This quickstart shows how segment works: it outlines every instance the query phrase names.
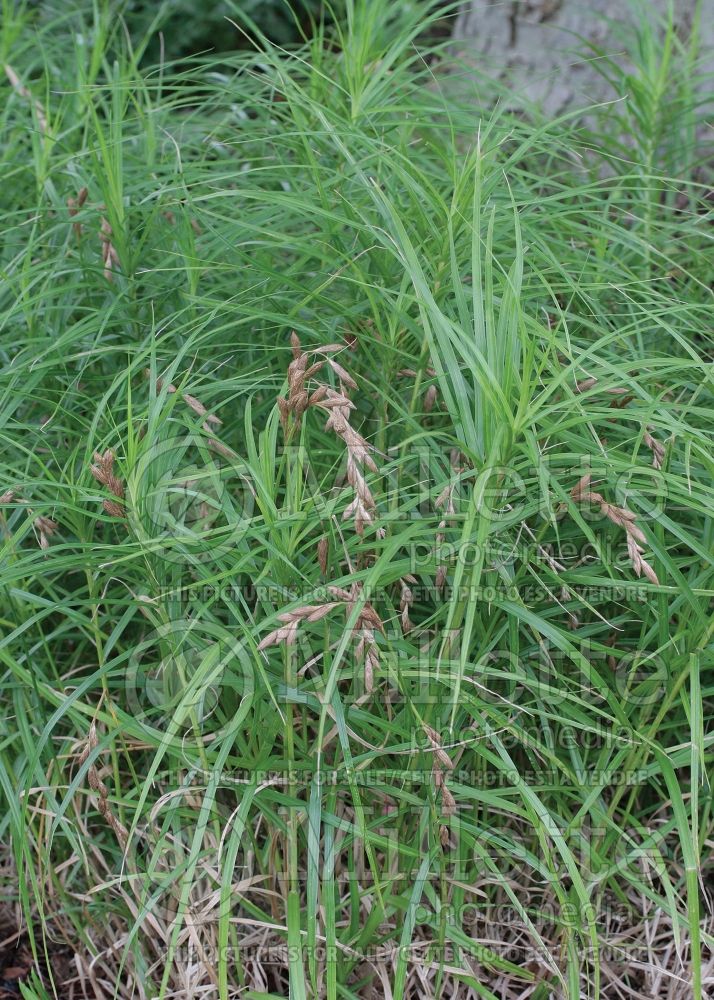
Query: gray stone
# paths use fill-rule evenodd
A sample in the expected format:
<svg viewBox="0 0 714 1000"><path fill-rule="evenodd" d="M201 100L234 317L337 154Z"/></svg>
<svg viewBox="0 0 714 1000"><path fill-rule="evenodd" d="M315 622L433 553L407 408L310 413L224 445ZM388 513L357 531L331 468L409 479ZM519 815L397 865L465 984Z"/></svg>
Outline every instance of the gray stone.
<svg viewBox="0 0 714 1000"><path fill-rule="evenodd" d="M551 114L613 98L613 91L594 67L592 59L583 56L583 38L595 44L620 61L626 60L626 42L623 27L645 16L656 18L667 14L669 0L652 0L638 3L618 0L470 0L457 19L454 32L460 54L480 70L512 84L513 103L518 103L517 94L539 103ZM714 0L701 0L700 37L704 68L713 70L714 36ZM686 40L689 36L698 0L673 0L674 20L679 38Z"/></svg>

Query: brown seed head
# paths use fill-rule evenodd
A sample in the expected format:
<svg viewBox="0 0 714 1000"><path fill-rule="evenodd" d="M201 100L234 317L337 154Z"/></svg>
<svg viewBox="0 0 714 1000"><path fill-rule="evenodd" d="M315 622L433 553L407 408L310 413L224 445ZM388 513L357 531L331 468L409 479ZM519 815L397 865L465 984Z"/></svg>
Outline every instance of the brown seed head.
<svg viewBox="0 0 714 1000"><path fill-rule="evenodd" d="M601 494L588 489L591 477L586 473L571 491L571 498L578 503L589 503L598 506L602 514L618 527L625 531L629 558L638 577L644 575L653 585L660 585L653 567L643 558L643 550L640 543L646 543L646 538L642 531L636 524L637 515L627 509L611 504L605 500Z"/></svg>
<svg viewBox="0 0 714 1000"><path fill-rule="evenodd" d="M324 535L318 542L317 551L318 562L322 575L326 577L329 552L329 539Z"/></svg>
<svg viewBox="0 0 714 1000"><path fill-rule="evenodd" d="M34 525L39 535L38 544L43 551L49 549L49 539L55 532L58 526L54 520L44 516L37 516L34 521Z"/></svg>

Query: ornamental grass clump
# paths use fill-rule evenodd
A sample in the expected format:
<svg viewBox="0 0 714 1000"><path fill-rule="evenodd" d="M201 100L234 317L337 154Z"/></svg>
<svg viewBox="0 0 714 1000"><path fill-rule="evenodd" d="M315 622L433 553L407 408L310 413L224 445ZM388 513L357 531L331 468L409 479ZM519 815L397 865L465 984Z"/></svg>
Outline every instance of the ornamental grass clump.
<svg viewBox="0 0 714 1000"><path fill-rule="evenodd" d="M704 1000L714 977L712 906L714 819L706 777L714 765L712 645L712 175L707 125L712 87L693 34L641 7L623 70L602 51L572 52L609 75L610 101L551 121L506 85L465 68L443 31L444 4L352 2L336 6L308 43L254 45L172 61L161 58L170 3L138 23L137 4L111 5L4 4L0 44L13 69L0 75L0 148L7 181L0 186L0 692L0 893L15 922L0 953L0 979L17 995L153 1000L266 996L313 1000L445 1000L655 997ZM21 927L23 968L9 964Z"/></svg>

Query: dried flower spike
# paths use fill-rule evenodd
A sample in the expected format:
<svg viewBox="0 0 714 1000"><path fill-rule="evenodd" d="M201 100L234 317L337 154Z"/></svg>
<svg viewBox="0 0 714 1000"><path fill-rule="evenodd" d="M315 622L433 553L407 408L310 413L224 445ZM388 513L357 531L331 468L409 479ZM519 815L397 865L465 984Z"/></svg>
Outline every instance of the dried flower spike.
<svg viewBox="0 0 714 1000"><path fill-rule="evenodd" d="M648 430L644 431L643 440L646 446L651 450L653 455L652 466L657 470L661 469L664 461L665 453L665 447L650 434Z"/></svg>
<svg viewBox="0 0 714 1000"><path fill-rule="evenodd" d="M188 407L199 416L206 418L201 428L209 434L215 433L215 427L221 425L222 421L217 415L210 413L202 402L196 397L187 393L182 393L182 398ZM217 439L211 437L208 444L225 457L233 460L236 456L233 451ZM174 394L179 390L170 382L166 387L167 394ZM163 379L157 377L156 384L156 390L161 391L165 385ZM150 369L146 368L143 372L147 378L151 375Z"/></svg>
<svg viewBox="0 0 714 1000"><path fill-rule="evenodd" d="M440 735L431 727L424 722L422 726L429 742L433 748L435 757L443 766L449 770L453 768L453 763L446 752L442 749L442 741Z"/></svg>
<svg viewBox="0 0 714 1000"><path fill-rule="evenodd" d="M372 692L374 684L374 674L379 665L379 649L375 637L375 631L379 631L385 634L384 625L378 613L369 601L365 601L360 608L357 619L353 627L353 636L357 641L355 653L357 661L363 665L364 671L364 687L367 692ZM363 589L361 583L354 583L349 591L333 586L328 588L332 596L344 603L347 620L351 616L354 606L361 600Z"/></svg>
<svg viewBox="0 0 714 1000"><path fill-rule="evenodd" d="M353 633L357 639L355 654L358 662L363 664L364 672L364 688L369 694L374 688L374 674L379 666L379 649L375 637L375 630L385 634L384 625L378 613L369 601L365 601L362 605L355 623ZM352 586L346 606L346 612L348 619L355 604L359 602L363 593L362 584L356 582Z"/></svg>
<svg viewBox="0 0 714 1000"><path fill-rule="evenodd" d="M578 394L583 393L595 387L598 382L597 378L592 377L578 381L575 385L575 390ZM603 390L609 394L618 396L627 395L629 391L628 389L620 387L607 387Z"/></svg>
<svg viewBox="0 0 714 1000"><path fill-rule="evenodd" d="M642 557L643 550L640 543L646 543L645 535L635 523L637 515L627 510L608 503L600 494L589 489L591 474L585 474L571 491L571 498L578 503L590 502L598 506L602 514L614 524L625 531L629 558L638 577L644 575L653 585L660 585L653 567Z"/></svg>
<svg viewBox="0 0 714 1000"><path fill-rule="evenodd" d="M124 482L117 477L113 470L114 460L114 453L108 448L103 454L98 452L94 452L94 462L90 467L91 474L98 482L108 488L112 494L120 500L124 500ZM104 510L112 516L125 517L125 509L123 505L114 501L106 499L103 503Z"/></svg>
<svg viewBox="0 0 714 1000"><path fill-rule="evenodd" d="M455 514L455 510L453 498L456 482L450 482L442 491L436 499L434 504L437 509L442 509L445 516L439 521L438 532L436 538L436 545L437 551L445 540L445 535L444 531L447 525L449 518ZM437 568L435 580L435 585L437 590L441 590L446 582L447 572L447 566L441 563Z"/></svg>
<svg viewBox="0 0 714 1000"><path fill-rule="evenodd" d="M438 733L424 722L423 729L434 751L432 767L432 775L435 787L440 791L443 814L449 816L456 812L456 801L447 786L444 770L449 771L453 769L454 764L442 746L442 742Z"/></svg>
<svg viewBox="0 0 714 1000"><path fill-rule="evenodd" d="M107 821L112 828L122 848L126 846L128 839L128 831L112 813L108 800L109 793L107 787L101 778L97 766L93 764L88 768L87 776L90 787L98 796L97 806L100 813ZM80 767L98 746L98 740L96 730L96 725L93 721L90 727L87 741L79 760Z"/></svg>
<svg viewBox="0 0 714 1000"><path fill-rule="evenodd" d="M334 608L340 606L340 602L329 602L321 605L303 606L288 612L283 613L278 616L278 620L284 624L263 638L257 647L260 651L275 645L283 643L289 646L294 644L300 624L319 621L324 617Z"/></svg>
<svg viewBox="0 0 714 1000"><path fill-rule="evenodd" d="M70 217L74 217L83 206L88 196L88 188L85 186L80 189L76 198L70 196L67 200L68 209ZM82 237L82 224L76 221L73 225L73 229L78 239Z"/></svg>
<svg viewBox="0 0 714 1000"><path fill-rule="evenodd" d="M49 547L49 539L55 532L58 526L54 520L44 516L37 516L34 521L35 528L39 535L38 542L41 549L46 551Z"/></svg>
<svg viewBox="0 0 714 1000"><path fill-rule="evenodd" d="M106 280L112 283L114 279L114 272L119 270L120 263L116 249L112 241L113 233L112 228L106 218L102 218L100 229L101 249L104 268L103 274Z"/></svg>
<svg viewBox="0 0 714 1000"><path fill-rule="evenodd" d="M298 335L293 331L290 339L293 358L288 367L288 397L278 397L277 402L281 424L286 435L290 435L300 423L302 416L309 407L323 409L328 415L325 427L341 438L347 449L347 480L353 491L354 497L343 515L344 519L352 518L358 535L363 535L365 525L375 520L376 504L365 478L364 469L376 472L377 467L372 457L370 444L350 425L350 411L355 408L347 393L358 386L355 380L338 362L329 357L309 364L309 353L303 350ZM308 382L328 364L341 382L339 391L320 382L311 393L308 389ZM343 350L340 344L330 344L312 352L325 355Z"/></svg>
<svg viewBox="0 0 714 1000"><path fill-rule="evenodd" d="M329 541L327 536L323 536L318 543L317 550L318 563L323 576L326 576L327 572L329 552Z"/></svg>
<svg viewBox="0 0 714 1000"><path fill-rule="evenodd" d="M400 585L401 589L400 596L400 619L403 633L407 633L414 627L409 617L409 612L414 599L413 593L408 584L416 584L417 580L413 575L409 574L400 580Z"/></svg>
<svg viewBox="0 0 714 1000"><path fill-rule="evenodd" d="M47 119L43 105L39 100L35 100L29 90L22 82L12 66L5 64L4 68L7 77L12 87L19 95L33 103L37 117L40 130L43 134L47 132Z"/></svg>

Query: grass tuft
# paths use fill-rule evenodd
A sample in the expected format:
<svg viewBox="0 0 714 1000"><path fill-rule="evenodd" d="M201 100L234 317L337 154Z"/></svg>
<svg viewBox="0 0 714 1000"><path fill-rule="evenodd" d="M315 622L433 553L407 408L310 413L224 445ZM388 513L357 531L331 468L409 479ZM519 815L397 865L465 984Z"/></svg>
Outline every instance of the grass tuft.
<svg viewBox="0 0 714 1000"><path fill-rule="evenodd" d="M0 879L26 996L415 998L706 997L714 980L712 905L712 596L712 179L706 115L711 89L694 42L686 47L669 22L640 25L626 65L597 54L614 101L554 120L511 111L499 84L479 78L428 32L444 11L432 3L349 3L334 26L316 25L312 40L287 49L261 38L251 50L155 63L156 37L130 40L112 5L3 4L0 52L7 73L0 85L0 354L0 680L6 710L0 726Z"/></svg>

